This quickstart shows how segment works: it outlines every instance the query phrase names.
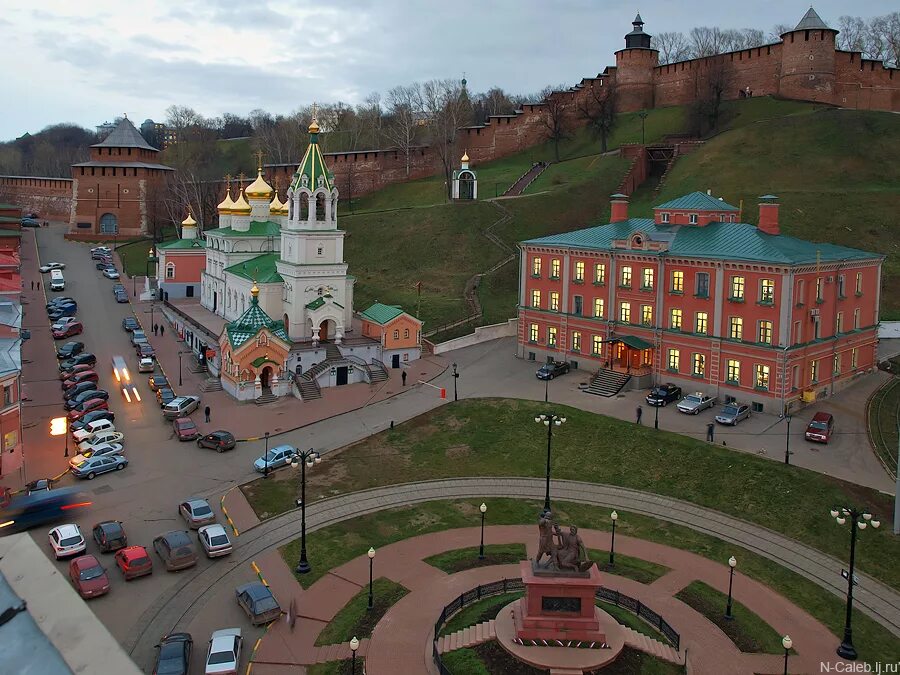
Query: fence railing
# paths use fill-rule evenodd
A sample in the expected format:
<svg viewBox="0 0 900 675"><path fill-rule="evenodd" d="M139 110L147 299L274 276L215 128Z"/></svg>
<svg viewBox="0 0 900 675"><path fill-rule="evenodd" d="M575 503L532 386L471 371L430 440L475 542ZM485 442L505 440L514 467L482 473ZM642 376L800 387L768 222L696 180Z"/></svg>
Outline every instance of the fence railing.
<svg viewBox="0 0 900 675"><path fill-rule="evenodd" d="M434 624L433 643L433 659L440 675L453 675L443 664L438 648L438 641L440 633L447 621L469 604L491 596L524 590L526 585L519 579L505 579L478 586L461 594L443 608L441 614ZM625 608L658 629L670 642L677 652L680 648L680 635L659 614L636 599L612 589L600 587L594 596L598 599Z"/></svg>

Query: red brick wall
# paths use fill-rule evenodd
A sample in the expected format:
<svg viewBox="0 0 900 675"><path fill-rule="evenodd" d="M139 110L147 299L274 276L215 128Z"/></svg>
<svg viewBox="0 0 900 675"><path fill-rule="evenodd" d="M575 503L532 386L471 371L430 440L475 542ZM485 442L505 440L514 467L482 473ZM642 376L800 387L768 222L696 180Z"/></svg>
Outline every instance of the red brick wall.
<svg viewBox="0 0 900 675"><path fill-rule="evenodd" d="M863 59L859 53L838 51L835 55L835 103L843 107L900 111L900 70L884 67L884 63Z"/></svg>
<svg viewBox="0 0 900 675"><path fill-rule="evenodd" d="M658 62L658 54L657 50L639 49L623 49L615 53L616 63L615 81L616 85L617 107L622 111L632 111L655 107L655 101L654 70Z"/></svg>
<svg viewBox="0 0 900 675"><path fill-rule="evenodd" d="M17 176L1 176L0 181L0 200L21 206L25 213L36 212L42 219L53 220L68 220L71 208L72 180L61 178L48 178Z"/></svg>
<svg viewBox="0 0 900 675"><path fill-rule="evenodd" d="M778 94L786 98L834 103L835 87L835 53L834 32L829 30L810 30L806 31L795 31L785 35L782 51L781 73Z"/></svg>

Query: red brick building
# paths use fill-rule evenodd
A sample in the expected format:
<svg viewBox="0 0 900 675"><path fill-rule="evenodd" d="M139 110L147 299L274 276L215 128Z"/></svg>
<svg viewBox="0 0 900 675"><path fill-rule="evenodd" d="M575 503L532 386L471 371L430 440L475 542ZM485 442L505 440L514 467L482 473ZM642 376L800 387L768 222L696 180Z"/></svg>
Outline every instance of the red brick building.
<svg viewBox="0 0 900 675"><path fill-rule="evenodd" d="M131 237L145 236L149 231L149 220L153 218L154 201L161 198L161 192L167 176L173 169L157 162L158 150L147 143L129 119L123 118L104 141L91 146L91 161L72 165L72 209L70 221L70 234L87 238L116 236Z"/></svg>
<svg viewBox="0 0 900 675"><path fill-rule="evenodd" d="M777 414L800 401L827 395L875 365L881 267L885 256L845 247L806 241L780 234L778 207L775 196L761 197L759 226L740 222L739 209L705 193L696 192L655 207L652 218L629 218L627 197L613 194L611 224L521 242L518 355L529 360L562 360L587 371L598 371L608 392L671 381L688 391L699 390L722 397L731 396Z"/></svg>

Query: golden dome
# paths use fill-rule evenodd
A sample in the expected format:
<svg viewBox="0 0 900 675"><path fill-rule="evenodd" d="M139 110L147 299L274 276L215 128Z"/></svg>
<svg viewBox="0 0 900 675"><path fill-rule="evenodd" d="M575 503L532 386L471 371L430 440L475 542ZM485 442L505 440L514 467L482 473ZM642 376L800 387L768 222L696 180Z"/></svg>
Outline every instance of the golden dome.
<svg viewBox="0 0 900 675"><path fill-rule="evenodd" d="M320 132L320 128L315 117L314 116L308 128L308 132L311 134Z"/></svg>
<svg viewBox="0 0 900 675"><path fill-rule="evenodd" d="M194 227L198 224L193 218L190 209L187 217L181 222L182 226L187 227Z"/></svg>
<svg viewBox="0 0 900 675"><path fill-rule="evenodd" d="M257 298L259 294L260 290L255 281L254 284L250 290L251 294L254 298Z"/></svg>
<svg viewBox="0 0 900 675"><path fill-rule="evenodd" d="M234 202L230 194L230 185L227 190L226 196L221 203L218 204L217 208L219 215L226 215L231 213L234 207Z"/></svg>
<svg viewBox="0 0 900 675"><path fill-rule="evenodd" d="M246 215L250 214L252 210L251 207L244 197L243 191L242 189L239 193L238 199L234 201L232 208L231 213L239 215Z"/></svg>
<svg viewBox="0 0 900 675"><path fill-rule="evenodd" d="M466 150L465 152L464 150L464 154L461 159L462 162L469 162L469 157Z"/></svg>
<svg viewBox="0 0 900 675"><path fill-rule="evenodd" d="M264 199L269 200L274 192L273 188L263 179L261 166L258 170L258 175L254 182L249 185L245 190L246 195L248 199Z"/></svg>
<svg viewBox="0 0 900 675"><path fill-rule="evenodd" d="M284 206L278 197L277 193L275 193L274 197L269 206L269 210L271 214L276 215L281 215L282 210Z"/></svg>

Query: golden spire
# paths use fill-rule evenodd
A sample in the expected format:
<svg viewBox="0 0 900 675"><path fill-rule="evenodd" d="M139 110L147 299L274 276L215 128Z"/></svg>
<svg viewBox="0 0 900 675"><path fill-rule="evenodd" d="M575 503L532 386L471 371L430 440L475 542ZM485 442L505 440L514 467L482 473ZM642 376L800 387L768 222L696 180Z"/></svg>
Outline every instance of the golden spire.
<svg viewBox="0 0 900 675"><path fill-rule="evenodd" d="M258 298L258 297L260 290L255 280L251 289L251 294L254 299Z"/></svg>
<svg viewBox="0 0 900 675"><path fill-rule="evenodd" d="M273 188L262 178L262 150L257 151L258 167L258 175L255 181L245 189L245 193L248 199L269 200L273 193Z"/></svg>
<svg viewBox="0 0 900 675"><path fill-rule="evenodd" d="M312 106L312 120L308 128L308 132L311 134L318 133L320 128L317 122L317 104L314 102Z"/></svg>
<svg viewBox="0 0 900 675"><path fill-rule="evenodd" d="M198 224L192 216L192 209L190 205L188 207L188 214L186 218L181 222L182 226L187 227L194 227Z"/></svg>
<svg viewBox="0 0 900 675"><path fill-rule="evenodd" d="M244 197L244 191L243 182L245 177L242 172L239 176L241 187L238 194L238 198L234 202L232 209L232 213L239 215L249 215L252 209Z"/></svg>
<svg viewBox="0 0 900 675"><path fill-rule="evenodd" d="M217 209L219 215L227 215L231 214L234 206L234 202L230 193L230 184L232 178L230 174L226 174L225 179L227 186L226 195L222 202L218 204Z"/></svg>
<svg viewBox="0 0 900 675"><path fill-rule="evenodd" d="M467 148L464 152L464 154L461 159L462 162L469 162L469 157L467 153Z"/></svg>

